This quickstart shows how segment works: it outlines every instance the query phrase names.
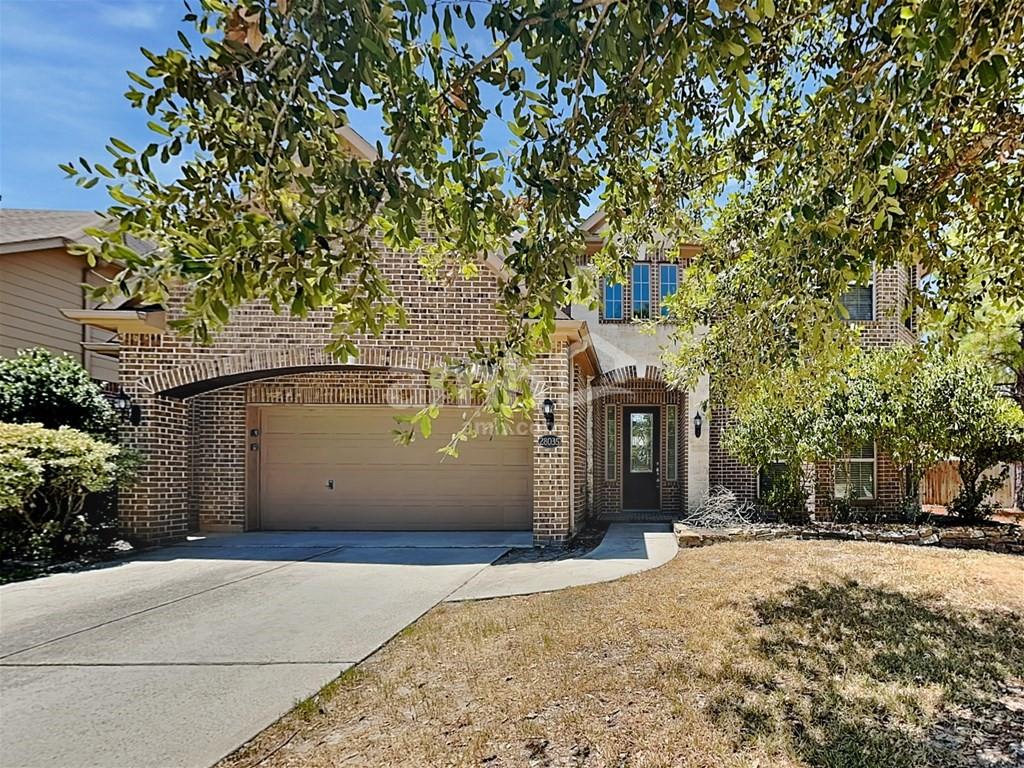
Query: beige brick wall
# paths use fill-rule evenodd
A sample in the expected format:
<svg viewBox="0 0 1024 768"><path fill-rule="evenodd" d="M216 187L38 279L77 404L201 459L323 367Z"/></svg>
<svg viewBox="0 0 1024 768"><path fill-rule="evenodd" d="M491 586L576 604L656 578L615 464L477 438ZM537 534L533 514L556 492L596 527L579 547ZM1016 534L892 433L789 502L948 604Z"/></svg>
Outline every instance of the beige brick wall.
<svg viewBox="0 0 1024 768"><path fill-rule="evenodd" d="M257 302L232 311L229 324L207 347L172 333L161 336L126 335L121 344L120 371L123 384L144 410L140 427L125 427L125 441L139 450L145 461L137 483L121 497L122 523L128 533L153 542L179 537L190 527L241 530L245 524L246 454L246 405L261 402L391 403L398 389L420 405L432 400L425 369L471 350L476 341L503 338L507 321L495 308L499 277L485 267L478 278L438 283L425 280L413 254L385 250L382 245L381 270L408 312L408 324L386 329L380 336L355 338L360 354L356 361L337 361L322 350L333 339L331 319L327 312L314 312L306 320L275 315L267 302ZM552 396L561 411L554 431L563 439L560 448L546 449L534 444L534 532L537 543L562 542L572 534L571 484L576 480L569 436L574 424L569 396L571 368L566 342L561 342L534 363L532 377L537 402ZM548 433L539 407L532 423L534 437ZM174 297L166 306L169 321L181 314L181 296ZM356 363L358 367L339 368L342 363Z"/></svg>

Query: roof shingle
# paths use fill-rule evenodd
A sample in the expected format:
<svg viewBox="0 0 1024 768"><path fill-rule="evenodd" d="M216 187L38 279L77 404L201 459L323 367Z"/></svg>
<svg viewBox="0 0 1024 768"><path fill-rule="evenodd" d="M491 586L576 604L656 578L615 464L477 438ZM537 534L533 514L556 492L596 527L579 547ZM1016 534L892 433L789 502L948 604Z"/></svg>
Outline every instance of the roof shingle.
<svg viewBox="0 0 1024 768"><path fill-rule="evenodd" d="M59 238L74 240L81 238L83 228L99 225L103 220L99 214L89 211L46 210L32 209L0 209L0 244L20 243Z"/></svg>

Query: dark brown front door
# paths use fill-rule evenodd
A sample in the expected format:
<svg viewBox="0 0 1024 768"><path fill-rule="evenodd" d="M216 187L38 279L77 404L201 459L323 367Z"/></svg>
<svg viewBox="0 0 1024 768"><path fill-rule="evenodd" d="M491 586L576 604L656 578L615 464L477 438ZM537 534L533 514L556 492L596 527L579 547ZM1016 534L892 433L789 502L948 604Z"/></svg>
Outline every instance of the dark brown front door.
<svg viewBox="0 0 1024 768"><path fill-rule="evenodd" d="M623 422L621 431L623 436L623 510L660 510L660 412L658 408L647 406L623 407Z"/></svg>

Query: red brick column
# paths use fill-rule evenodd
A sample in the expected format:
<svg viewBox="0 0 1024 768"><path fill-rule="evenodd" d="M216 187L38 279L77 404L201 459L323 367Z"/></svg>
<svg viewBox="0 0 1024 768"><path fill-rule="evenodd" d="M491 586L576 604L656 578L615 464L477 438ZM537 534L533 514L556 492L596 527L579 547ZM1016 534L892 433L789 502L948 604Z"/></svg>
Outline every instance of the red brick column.
<svg viewBox="0 0 1024 768"><path fill-rule="evenodd" d="M572 533L571 497L570 490L573 480L573 464L570 452L570 433L574 425L573 404L570 397L570 365L565 342L556 342L554 351L537 359L534 364L532 374L533 393L537 405L532 422L533 454L533 524L534 543L538 546L563 543L569 539ZM555 404L555 416L554 429L549 433L542 411L542 402L549 397ZM560 438L560 445L554 448L546 448L539 445L538 440L541 436L550 434Z"/></svg>
<svg viewBox="0 0 1024 768"><path fill-rule="evenodd" d="M190 473L189 469L190 439L188 404L183 401L155 395L135 395L135 402L141 409L141 423L137 426L126 425L122 430L122 443L138 452L141 460L136 480L119 494L119 516L124 534L148 543L160 543L182 538L188 530Z"/></svg>

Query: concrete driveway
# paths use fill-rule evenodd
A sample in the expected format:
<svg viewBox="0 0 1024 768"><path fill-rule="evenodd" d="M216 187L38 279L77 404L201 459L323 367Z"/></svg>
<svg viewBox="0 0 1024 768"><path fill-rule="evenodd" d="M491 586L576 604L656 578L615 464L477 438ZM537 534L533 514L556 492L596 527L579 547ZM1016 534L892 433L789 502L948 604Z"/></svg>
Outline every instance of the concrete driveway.
<svg viewBox="0 0 1024 768"><path fill-rule="evenodd" d="M359 661L466 582L512 546L529 546L530 533L316 533L258 533L213 537L147 553L130 561L90 571L57 575L0 588L0 764L6 768L26 766L167 766L208 766L278 718L292 706Z"/></svg>

